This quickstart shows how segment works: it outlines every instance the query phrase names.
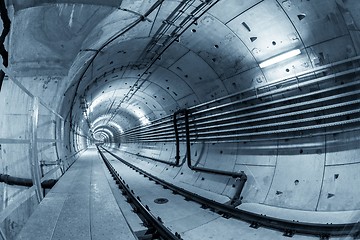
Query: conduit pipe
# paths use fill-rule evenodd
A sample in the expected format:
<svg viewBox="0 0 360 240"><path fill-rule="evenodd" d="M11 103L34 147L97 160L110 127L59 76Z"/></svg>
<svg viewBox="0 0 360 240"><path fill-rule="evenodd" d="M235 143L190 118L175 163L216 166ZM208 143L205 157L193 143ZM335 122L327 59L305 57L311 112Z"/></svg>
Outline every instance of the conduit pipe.
<svg viewBox="0 0 360 240"><path fill-rule="evenodd" d="M317 223L302 222L272 217L262 214L260 214L236 208L230 205L217 202L201 196L195 193L183 189L177 186L164 181L150 174L122 159L103 147L103 149L126 165L143 173L156 182L158 182L175 192L179 192L182 195L199 203L203 206L215 209L216 212L224 214L223 216L229 216L250 223L250 227L258 228L260 226L284 231L284 236L290 237L295 233L301 233L314 235L318 236L322 239L327 239L331 236L342 236L351 234L352 232L354 237L358 236L359 223L355 221L356 222L343 223L339 224Z"/></svg>
<svg viewBox="0 0 360 240"><path fill-rule="evenodd" d="M5 184L12 185L29 187L33 186L33 183L32 179L15 177L5 174L0 174L0 182L4 182ZM41 184L42 188L46 189L50 189L56 184L57 180L53 179L48 179L50 180L44 180Z"/></svg>
<svg viewBox="0 0 360 240"><path fill-rule="evenodd" d="M247 178L246 174L242 171L240 173L236 172L218 170L209 168L199 167L192 165L191 160L191 150L190 135L189 122L188 111L189 110L185 109L177 112L178 113L183 113L185 118L186 136L186 147L187 151L186 152L187 164L190 169L194 171L222 175L226 176L230 176L234 178L238 178L242 179L244 185L247 179ZM238 195L240 196L241 192L242 191L239 191ZM240 189L241 190L243 189L243 185Z"/></svg>
<svg viewBox="0 0 360 240"><path fill-rule="evenodd" d="M154 161L163 163L167 164L171 166L176 166L174 167L180 166L180 143L179 132L177 124L177 115L183 111L184 110L179 110L173 114L173 126L175 134L176 150L175 162L171 162L146 156L142 155L138 153L132 153L127 151L123 151L127 153L149 159ZM152 130L150 129L150 131L154 131ZM161 129L161 126L160 127Z"/></svg>
<svg viewBox="0 0 360 240"><path fill-rule="evenodd" d="M237 128L240 124L270 120L280 117L296 117L296 115L312 113L316 110L319 111L325 110L338 112L338 108L346 105L353 106L359 102L354 101L344 100L344 102L333 104L330 102L338 98L349 98L360 93L356 88L360 82L356 80L347 83L312 92L262 103L251 106L243 107L229 110L229 108L246 101L255 100L259 97L267 96L272 93L279 93L278 90L263 93L251 96L244 97L240 100L234 101L205 109L200 110L202 104L188 109L190 118L195 118L189 122L191 127L197 126L197 134L192 134L192 139L212 141L219 140L219 134L225 138L224 141L230 138L243 137L249 136L248 134L226 136L222 135L227 132L233 132L234 129L228 129L236 126L236 131L243 130L250 130L261 127L276 127L280 124L288 124L284 121L263 125L257 125L250 128ZM166 140L171 141L174 139L172 125L168 118L164 119L153 124L128 131L123 134L130 139L136 139L142 141L149 141ZM288 111L277 115L273 115L259 118L255 118L257 115L277 111L283 111L298 107L309 108L301 111ZM310 121L318 120L322 120L326 118L332 118L334 114L324 116L307 118L299 121L304 124ZM286 104L282 106L271 107L271 111L267 106L271 106L289 102L291 100L302 100L298 103ZM221 130L214 135L213 129L209 132L209 125L216 125L216 130ZM281 133L271 131L269 132L260 131L255 135ZM323 97L319 94L330 94L332 91L336 94ZM315 100L306 100L306 98L318 96ZM242 121L237 121L241 118L246 117L253 117ZM182 132L185 128L180 125L178 130ZM343 116L349 114L349 112L342 112ZM355 87L351 90L345 90L352 86ZM319 103L324 103L324 106L319 107ZM184 120L181 115L177 120ZM335 92L337 90L342 90L340 94ZM347 124L354 122L353 121L342 123ZM251 141L251 139L242 139L245 141ZM297 81L294 83L300 87ZM341 117L337 113L336 117ZM296 127L294 131L299 131ZM217 112L221 109L224 109L220 112ZM213 114L205 114L211 112ZM202 132L198 130L206 130Z"/></svg>
<svg viewBox="0 0 360 240"><path fill-rule="evenodd" d="M320 135L325 135L345 131L338 126L353 124L360 121L358 105L360 102L356 97L360 92L357 88L360 82L356 81L337 86L333 86L325 89L288 98L261 103L255 106L251 106L240 108L233 110L221 109L213 108L219 111L210 115L199 116L189 121L189 127L196 127L196 133L192 132L190 137L192 141L198 141L230 142L235 140L248 142L268 140L281 140L289 138L288 133L303 130L311 130L311 132L302 133L300 137ZM169 128L157 130L149 127L149 130L141 131L134 133L125 133L128 138L148 142L161 140L162 141L174 141L173 133L174 129ZM182 133L186 130L184 125L178 125L178 131ZM296 101L298 102L281 106L284 101ZM196 111L190 110L189 116L191 119ZM325 124L316 123L314 126L311 122L327 121ZM353 115L352 118L345 121L343 118L349 115ZM270 136L272 134L283 134L275 138ZM305 98L313 98L317 96L321 97L307 101ZM185 119L182 116L178 116L177 121ZM281 111L281 113L272 115L271 112ZM320 132L319 130L324 127L329 129ZM348 111L339 111L346 106ZM342 99L341 102L333 103L337 99ZM249 125L249 123L260 123L256 125ZM311 114L311 116L304 116L304 114ZM335 91L335 96L330 93ZM270 111L268 106L273 106ZM326 94L324 97L319 94ZM223 116L232 114L233 116ZM278 118L278 122L273 120ZM337 90L342 91L339 94ZM322 114L316 114L317 111ZM159 129L158 125L155 129ZM325 111L328 113L321 113ZM269 120L273 122L266 122ZM296 124L299 126L292 126ZM266 114L266 116L260 116Z"/></svg>
<svg viewBox="0 0 360 240"><path fill-rule="evenodd" d="M283 87L286 84L294 84L298 87L305 87L311 84L315 84L323 82L329 79L334 79L335 77L342 76L353 73L353 69L326 74L326 71L342 65L349 64L355 62L360 61L360 55L352 58L347 59L325 65L300 73L293 77L275 80L273 83L268 84L258 87L253 87L222 97L206 102L190 107L189 106L189 110L193 111L193 110L202 108L206 107L205 111L210 111L213 109L207 107L211 104L218 103L222 101L230 98L249 94L250 93L254 93L256 98L263 97L276 93L280 93L286 91L291 90L288 86L287 88ZM268 91L271 87L275 88L278 91ZM262 95L258 95L261 90L265 91ZM238 101L247 101L251 99L242 99ZM215 107L225 107L225 105L218 105ZM322 74L321 77L316 76L317 73ZM360 70L357 68L355 68L354 73ZM315 76L309 79L309 74ZM301 81L303 85L299 85ZM235 102L231 102L232 105ZM279 88L276 86L281 86Z"/></svg>
<svg viewBox="0 0 360 240"><path fill-rule="evenodd" d="M234 195L230 202L230 205L237 206L241 204L242 197L241 196L242 191L247 180L247 176L242 170L241 172L243 175L239 178L236 179L236 182L239 182L239 185L237 187Z"/></svg>
<svg viewBox="0 0 360 240"><path fill-rule="evenodd" d="M180 111L176 111L173 115L173 121L175 136L176 149L176 153L175 160L176 158L175 166L177 166L179 165L180 157L180 145L179 132L177 124L177 115L183 111L184 110L178 110Z"/></svg>
<svg viewBox="0 0 360 240"><path fill-rule="evenodd" d="M191 116L211 111L241 103L262 97L266 97L275 93L277 94L291 89L280 87L284 84L289 84L294 83L298 89L298 87L304 87L308 85L299 85L300 82L311 82L311 84L316 84L329 79L333 79L335 75L340 76L348 74L353 72L348 70L343 75L341 72L330 74L325 74L325 77L315 77L309 80L309 74L322 73L328 69L326 68L334 67L340 65L346 64L360 60L360 56L322 66L315 69L309 70L299 74L295 77L283 79L267 85L262 86L256 89L252 88L246 89L242 91L200 104L189 108L188 110L191 110ZM169 129L172 127L168 116L163 118L153 121L151 125L139 126L125 132L124 134L127 135L131 133L140 131L143 132L148 132L154 129L160 129L164 128ZM332 87L328 89L316 91L301 95L280 99L272 103L265 103L258 105L248 107L251 108L256 108L265 104L270 104L282 102L286 102L290 100L294 100L298 98L305 97L316 94L320 94L327 91L332 91L338 88L343 88L348 86L348 84ZM199 109L214 103L219 103L224 100L234 97L238 97L245 95L250 95L245 98L243 97L240 100L234 101L202 110ZM233 112L222 112L217 115L207 115L203 117L197 117L197 120L222 116L236 112L236 110ZM274 87L277 91L266 91L259 96L259 91L268 89ZM357 81L353 83L349 83L349 85L359 83ZM164 122L169 123L164 126ZM158 125L160 127L153 128ZM143 129L149 129L144 131Z"/></svg>

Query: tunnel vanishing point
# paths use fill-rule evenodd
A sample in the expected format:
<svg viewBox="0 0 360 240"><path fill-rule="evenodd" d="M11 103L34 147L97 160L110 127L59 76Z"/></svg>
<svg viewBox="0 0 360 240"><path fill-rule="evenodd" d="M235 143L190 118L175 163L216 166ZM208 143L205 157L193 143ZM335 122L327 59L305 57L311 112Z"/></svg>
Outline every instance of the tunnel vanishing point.
<svg viewBox="0 0 360 240"><path fill-rule="evenodd" d="M360 1L356 0L9 0L2 0L0 6L2 33L0 39L1 70L0 79L0 240L25 239L37 240L48 239L227 239L360 239Z"/></svg>

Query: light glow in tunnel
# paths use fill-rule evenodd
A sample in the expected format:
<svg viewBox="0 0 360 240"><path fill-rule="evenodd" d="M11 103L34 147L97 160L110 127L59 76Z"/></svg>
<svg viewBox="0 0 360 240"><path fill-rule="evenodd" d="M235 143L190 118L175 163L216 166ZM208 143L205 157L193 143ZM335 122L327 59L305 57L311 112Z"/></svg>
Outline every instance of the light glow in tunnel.
<svg viewBox="0 0 360 240"><path fill-rule="evenodd" d="M2 86L0 108L0 168L7 174L33 177L38 197L41 201L41 180L46 177L61 177L77 159L94 174L81 174L91 177L98 175L104 162L100 158L101 152L110 158L112 152L127 163L110 160L110 164L124 164L122 175L137 178L138 174L124 166L128 163L172 185L221 205L221 209L211 212L199 206L190 212L183 200L173 201L174 194L165 195L171 198L164 207L180 203L157 215L168 228L187 240L210 239L284 239L295 234L294 239L333 238L359 235L360 197L359 185L360 153L360 36L360 5L358 0L281 1L277 0L191 0L151 1L147 0L33 1L6 1L11 16L11 37L3 43L9 50L9 66L6 70L16 77L17 82L5 79ZM19 207L4 223L8 228L5 239L12 239L17 234L12 226L21 226L37 203L30 199ZM155 213L154 198L163 195L148 192L154 189L147 180L135 183L142 201ZM17 202L19 188L0 184L0 206L6 207L12 201ZM89 221L78 214L72 219L62 209L58 219L65 220L65 227L50 226L52 230L70 229L68 222ZM59 115L53 116L44 107L36 108L36 102L25 93L30 93L48 104ZM41 161L39 176L34 176L36 157ZM42 224L29 226L30 233L39 226L40 235L45 231ZM103 211L90 209L92 218ZM63 169L56 170L54 163L61 161ZM39 111L39 119L33 118L32 110ZM184 215L168 214L172 209ZM101 177L87 181L95 183ZM151 232L135 230L138 234ZM23 239L39 239L35 236Z"/></svg>
<svg viewBox="0 0 360 240"><path fill-rule="evenodd" d="M100 140L105 140L104 137L105 136L108 141L110 141L114 138L114 134L108 129L104 128L101 128L94 131L94 139L99 141ZM101 137L102 135L102 138L98 138L100 134Z"/></svg>
<svg viewBox="0 0 360 240"><path fill-rule="evenodd" d="M146 125L150 123L150 121L143 110L137 107L130 104L121 104L122 99L120 97L123 91L113 91L107 92L102 94L94 99L94 100L90 102L89 106L86 110L86 114L90 123L91 128L101 125L107 125L110 123L118 129L118 131L123 132L123 128L116 122L116 118L121 118L121 115L125 112L134 116L138 120L141 125ZM94 120L93 113L99 109L103 109L105 104L105 108L109 108L107 112L109 112L98 116ZM122 107L122 105L126 105L126 107ZM114 109L109 109L112 107Z"/></svg>
<svg viewBox="0 0 360 240"><path fill-rule="evenodd" d="M283 53L279 55L272 57L269 59L259 64L260 68L264 68L275 64L286 60L301 54L301 53L300 49L296 49L288 52Z"/></svg>

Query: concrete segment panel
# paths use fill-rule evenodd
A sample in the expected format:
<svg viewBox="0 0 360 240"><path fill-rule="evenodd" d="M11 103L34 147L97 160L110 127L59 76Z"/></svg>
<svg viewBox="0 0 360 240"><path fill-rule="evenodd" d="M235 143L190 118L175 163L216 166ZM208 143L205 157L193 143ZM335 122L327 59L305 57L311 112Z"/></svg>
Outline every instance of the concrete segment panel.
<svg viewBox="0 0 360 240"><path fill-rule="evenodd" d="M278 155L277 164L269 193L264 203L274 206L305 210L315 210L317 205L322 182L325 160L325 156L322 154L308 154L304 155Z"/></svg>
<svg viewBox="0 0 360 240"><path fill-rule="evenodd" d="M273 176L275 172L275 166L264 166L242 165L236 165L234 170L238 172L243 170L247 176L247 180L244 186L241 196L243 196L243 202L250 202L263 203L265 200L272 182ZM225 189L224 193L228 194L231 196L233 196L235 190L233 186L234 183L229 182Z"/></svg>
<svg viewBox="0 0 360 240"><path fill-rule="evenodd" d="M333 211L356 210L360 210L360 192L358 187L360 184L360 178L359 174L360 164L355 162L354 164L350 164L334 166L326 166L325 169L323 186L321 190L321 195L319 200L318 211Z"/></svg>

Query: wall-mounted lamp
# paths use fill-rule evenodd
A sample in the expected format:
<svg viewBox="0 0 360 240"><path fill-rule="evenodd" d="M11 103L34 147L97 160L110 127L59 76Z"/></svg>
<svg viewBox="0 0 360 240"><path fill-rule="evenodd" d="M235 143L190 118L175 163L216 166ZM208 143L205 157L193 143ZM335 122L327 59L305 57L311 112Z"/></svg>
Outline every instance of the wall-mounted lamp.
<svg viewBox="0 0 360 240"><path fill-rule="evenodd" d="M269 66L280 62L298 55L302 53L301 52L300 49L297 49L278 55L267 60L259 64L260 68L264 68Z"/></svg>

